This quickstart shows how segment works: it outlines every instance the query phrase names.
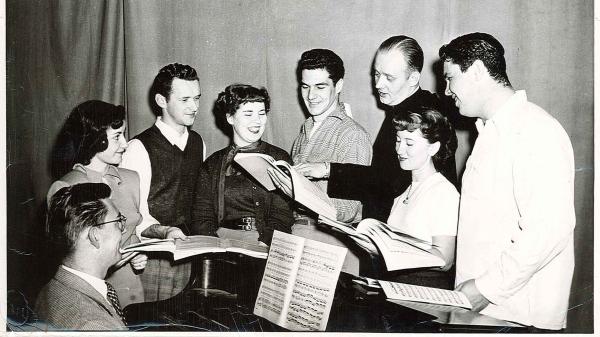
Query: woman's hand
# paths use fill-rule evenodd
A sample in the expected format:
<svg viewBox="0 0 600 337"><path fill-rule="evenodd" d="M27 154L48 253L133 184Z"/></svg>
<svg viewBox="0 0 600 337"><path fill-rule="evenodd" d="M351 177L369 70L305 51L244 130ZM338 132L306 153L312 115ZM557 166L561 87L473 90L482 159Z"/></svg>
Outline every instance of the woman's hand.
<svg viewBox="0 0 600 337"><path fill-rule="evenodd" d="M147 255L143 254L140 253L131 259L130 263L132 267L136 270L140 270L144 269L147 263L148 258Z"/></svg>
<svg viewBox="0 0 600 337"><path fill-rule="evenodd" d="M275 186L288 196L288 197L293 198L293 193L292 186L288 184L290 182L290 178L275 170L271 168L268 168L267 171L269 175Z"/></svg>
<svg viewBox="0 0 600 337"><path fill-rule="evenodd" d="M175 227L170 227L166 230L165 237L165 238L170 239L176 239L187 240L187 237L179 228Z"/></svg>

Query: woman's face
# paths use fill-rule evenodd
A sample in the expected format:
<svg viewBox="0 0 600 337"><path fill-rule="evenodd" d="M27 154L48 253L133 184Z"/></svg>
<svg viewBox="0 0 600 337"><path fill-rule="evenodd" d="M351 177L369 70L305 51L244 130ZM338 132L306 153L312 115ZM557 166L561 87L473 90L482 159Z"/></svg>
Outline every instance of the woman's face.
<svg viewBox="0 0 600 337"><path fill-rule="evenodd" d="M125 122L119 129L114 129L109 127L106 131L108 143L107 149L103 151L96 154L95 157L104 163L108 164L117 165L121 162L123 153L124 153L128 145L124 135L125 127Z"/></svg>
<svg viewBox="0 0 600 337"><path fill-rule="evenodd" d="M407 130L399 131L397 132L396 143L396 150L401 168L409 171L418 170L428 165L433 165L432 156L436 154L439 147L437 142L432 144L424 137L420 129L418 129L411 132Z"/></svg>
<svg viewBox="0 0 600 337"><path fill-rule="evenodd" d="M232 125L234 132L233 138L234 142L237 146L247 146L261 139L267 120L267 115L264 103L262 102L248 102L240 105L233 115L228 115L227 118L228 123Z"/></svg>

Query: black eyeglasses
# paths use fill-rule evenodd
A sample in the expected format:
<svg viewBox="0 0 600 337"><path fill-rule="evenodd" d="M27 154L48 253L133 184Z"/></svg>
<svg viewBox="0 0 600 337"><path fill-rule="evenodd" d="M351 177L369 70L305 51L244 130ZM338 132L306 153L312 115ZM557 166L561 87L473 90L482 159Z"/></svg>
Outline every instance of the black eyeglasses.
<svg viewBox="0 0 600 337"><path fill-rule="evenodd" d="M117 219L101 223L99 223L93 226L100 226L106 224L112 223L114 222L118 222L119 228L123 234L126 230L125 231L125 226L127 218L123 215L119 213L118 217Z"/></svg>

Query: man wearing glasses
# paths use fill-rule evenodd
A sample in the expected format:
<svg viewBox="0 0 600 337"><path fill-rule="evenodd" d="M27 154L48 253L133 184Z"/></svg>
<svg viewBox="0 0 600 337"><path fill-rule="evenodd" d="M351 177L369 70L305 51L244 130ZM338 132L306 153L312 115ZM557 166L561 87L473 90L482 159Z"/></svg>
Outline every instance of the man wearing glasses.
<svg viewBox="0 0 600 337"><path fill-rule="evenodd" d="M36 308L39 318L47 324L47 330L126 330L125 321L114 288L104 280L109 268L121 259L119 248L121 236L124 231L126 218L121 214L110 199L111 190L108 185L100 183L85 183L62 188L51 199L48 214L49 227L59 242L64 246L62 263L53 278L41 291L37 299Z"/></svg>

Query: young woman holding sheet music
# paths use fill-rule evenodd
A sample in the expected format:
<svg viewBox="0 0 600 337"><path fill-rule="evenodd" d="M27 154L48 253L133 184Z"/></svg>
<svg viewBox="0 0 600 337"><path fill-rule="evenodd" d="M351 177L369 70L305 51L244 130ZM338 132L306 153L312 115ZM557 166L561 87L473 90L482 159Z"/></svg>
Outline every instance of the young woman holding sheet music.
<svg viewBox="0 0 600 337"><path fill-rule="evenodd" d="M401 169L411 171L412 183L401 195L396 198L387 222L391 228L429 242L433 245L430 252L442 258L446 263L443 267L423 270L407 270L390 273L386 278L401 282L449 289L453 288L453 273L449 271L454 264L459 202L459 192L438 170L448 158L453 157L457 146L456 136L450 123L439 111L423 108L396 116L394 123L397 131L396 148Z"/></svg>
<svg viewBox="0 0 600 337"><path fill-rule="evenodd" d="M231 145L214 153L203 163L196 188L194 205L192 215L192 234L210 235L241 240L254 243L259 242L270 245L274 229L290 233L293 220L292 213L288 203L277 190L270 192L265 189L237 164L233 160L237 153L261 153L269 155L276 160L291 161L288 152L261 140L267 122L270 102L266 89L260 89L249 85L235 84L229 86L219 94L216 104L216 112L226 119L227 124L233 129L233 141Z"/></svg>

